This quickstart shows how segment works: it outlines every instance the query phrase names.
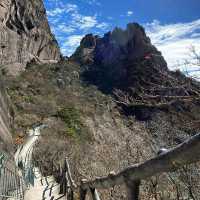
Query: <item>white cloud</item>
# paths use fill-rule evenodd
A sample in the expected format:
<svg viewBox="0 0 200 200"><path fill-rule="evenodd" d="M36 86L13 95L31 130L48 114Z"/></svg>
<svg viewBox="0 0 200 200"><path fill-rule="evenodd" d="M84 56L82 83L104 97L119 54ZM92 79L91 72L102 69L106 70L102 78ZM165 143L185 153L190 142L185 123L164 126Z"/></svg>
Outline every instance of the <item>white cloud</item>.
<svg viewBox="0 0 200 200"><path fill-rule="evenodd" d="M59 14L63 13L63 9L57 8L56 9L48 11L47 10L47 15L51 17L53 17Z"/></svg>
<svg viewBox="0 0 200 200"><path fill-rule="evenodd" d="M127 16L132 16L133 15L133 11L127 11Z"/></svg>
<svg viewBox="0 0 200 200"><path fill-rule="evenodd" d="M100 6L102 4L97 0L82 0L82 1L87 3L91 5L95 5Z"/></svg>
<svg viewBox="0 0 200 200"><path fill-rule="evenodd" d="M101 18L96 12L92 15L86 14L88 13L84 14L82 12L76 4L66 3L62 0L48 0L49 6L51 9L47 10L48 19L50 23L51 27L51 28L57 39L61 48L62 53L69 56L70 55L74 52L80 41L83 36L88 33L91 32L95 34L102 34L102 32L104 32L109 29L110 24L101 20ZM85 3L99 5L99 4L98 0L80 0Z"/></svg>
<svg viewBox="0 0 200 200"><path fill-rule="evenodd" d="M73 53L74 53L74 50L77 49L75 48L79 46L81 39L85 36L83 35L70 35L72 36L68 36L65 40L65 42L61 44L61 49L63 54L69 56Z"/></svg>
<svg viewBox="0 0 200 200"><path fill-rule="evenodd" d="M57 31L59 31L63 33L73 33L75 30L76 29L72 27L67 25L68 24L61 24L57 26Z"/></svg>
<svg viewBox="0 0 200 200"><path fill-rule="evenodd" d="M98 24L97 25L96 27L102 30L104 30L108 29L110 25L107 23L103 22Z"/></svg>
<svg viewBox="0 0 200 200"><path fill-rule="evenodd" d="M129 10L124 14L121 14L120 17L130 17L135 13L133 11Z"/></svg>
<svg viewBox="0 0 200 200"><path fill-rule="evenodd" d="M76 11L78 8L76 4L72 4L68 3L69 4L64 4L60 3L59 6L58 6L51 10L47 10L47 14L49 17L53 17L66 13L67 15L67 13Z"/></svg>
<svg viewBox="0 0 200 200"><path fill-rule="evenodd" d="M77 12L76 12L72 14L72 22L75 26L76 24L76 27L82 30L87 30L87 29L95 27L98 23L97 18L96 20L96 16L86 16L82 15Z"/></svg>
<svg viewBox="0 0 200 200"><path fill-rule="evenodd" d="M50 22L54 27L55 30L63 31L65 33L72 33L76 28L76 30L85 31L85 32L92 28L96 28L104 30L109 26L109 24L104 22L100 22L97 18L97 14L93 15L84 15L80 13L79 8L76 4L72 4L68 3L69 4L65 4L61 1L59 2L55 2L51 4L56 6L54 7L56 8L49 10L47 10L47 14ZM58 24L63 23L63 20L66 20L66 27L58 25ZM96 3L99 1L93 0L87 0L87 3Z"/></svg>
<svg viewBox="0 0 200 200"><path fill-rule="evenodd" d="M65 43L66 46L76 46L80 43L81 39L85 36L82 35L72 35L68 37Z"/></svg>
<svg viewBox="0 0 200 200"><path fill-rule="evenodd" d="M157 21L156 20L149 24L145 25L147 32L151 39L153 44L161 51L168 63L169 68L173 70L178 68L182 70L185 70L185 65L183 64L186 60L191 59L190 50L190 46L195 46L197 50L199 50L200 52L200 19L187 23L181 23L162 25ZM195 70L200 70L198 66L192 66ZM187 66L190 68L187 70L191 70L191 66Z"/></svg>

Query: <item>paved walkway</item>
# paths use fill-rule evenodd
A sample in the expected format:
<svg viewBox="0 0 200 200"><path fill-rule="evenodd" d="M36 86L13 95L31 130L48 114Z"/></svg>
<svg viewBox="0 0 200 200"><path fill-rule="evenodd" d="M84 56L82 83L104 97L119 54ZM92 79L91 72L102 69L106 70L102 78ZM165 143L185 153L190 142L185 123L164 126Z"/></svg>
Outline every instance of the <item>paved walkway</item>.
<svg viewBox="0 0 200 200"><path fill-rule="evenodd" d="M66 200L66 197L62 195L64 194L59 194L59 185L57 184L52 176L48 177L42 177L38 169L36 168L34 169L35 173L35 177L36 175L34 186L30 186L30 187L25 193L25 200Z"/></svg>
<svg viewBox="0 0 200 200"><path fill-rule="evenodd" d="M34 168L32 162L32 154L34 147L35 144L38 140L40 136L40 130L45 127L43 125L35 128L29 131L29 136L23 145L20 146L17 151L15 155L15 159L16 165L20 166L21 164L23 167L23 171L25 171L25 177L27 177L29 172L31 171L35 172L33 174L33 180L34 184L33 185L29 184L30 185L28 189L26 189L25 194L25 200L63 200L67 198L61 194L59 194L59 187L58 182L57 184L52 176L48 177L43 177L40 172L38 168ZM24 173L21 170L20 174Z"/></svg>

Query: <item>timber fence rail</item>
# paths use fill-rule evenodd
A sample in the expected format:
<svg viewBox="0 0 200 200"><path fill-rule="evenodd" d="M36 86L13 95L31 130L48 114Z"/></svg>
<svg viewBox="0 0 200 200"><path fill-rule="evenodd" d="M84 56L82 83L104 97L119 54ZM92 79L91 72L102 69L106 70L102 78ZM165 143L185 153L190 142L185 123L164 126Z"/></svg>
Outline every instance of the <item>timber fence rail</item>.
<svg viewBox="0 0 200 200"><path fill-rule="evenodd" d="M77 186L72 178L69 162L67 157L64 161L62 166L62 164L60 164L60 173L61 177L60 186L60 193L61 193L67 196L67 200L73 200L74 198L74 192L76 188L77 190Z"/></svg>
<svg viewBox="0 0 200 200"><path fill-rule="evenodd" d="M85 200L87 192L91 192L93 200L100 200L100 197L96 189L108 189L117 185L125 184L127 189L127 200L139 200L139 190L141 181L158 174L166 172L171 172L175 171L185 165L191 164L200 161L200 133L199 133L176 147L171 149L166 152L140 164L133 165L126 168L118 173L112 172L107 176L90 181L83 179L80 186L80 200Z"/></svg>

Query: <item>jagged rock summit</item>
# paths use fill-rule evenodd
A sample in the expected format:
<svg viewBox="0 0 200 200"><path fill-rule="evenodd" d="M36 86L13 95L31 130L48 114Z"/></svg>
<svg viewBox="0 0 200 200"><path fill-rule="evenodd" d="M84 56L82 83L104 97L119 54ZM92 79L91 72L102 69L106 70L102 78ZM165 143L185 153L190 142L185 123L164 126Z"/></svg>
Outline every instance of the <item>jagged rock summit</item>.
<svg viewBox="0 0 200 200"><path fill-rule="evenodd" d="M82 40L74 55L71 58L81 63L82 73L82 77L87 83L95 85L105 93L111 94L115 96L119 104L122 105L126 113L135 115L142 120L149 119L152 113L156 110L168 110L168 108L172 106L176 109L180 104L191 103L194 99L199 97L199 83L192 79L188 78L179 71L170 71L164 58L162 55L151 42L150 38L147 36L143 27L136 23L127 24L126 30L124 30L117 28L101 37L90 34L85 36Z"/></svg>
<svg viewBox="0 0 200 200"><path fill-rule="evenodd" d="M24 68L27 63L32 61L43 62L55 62L59 60L61 56L59 48L57 42L52 34L48 23L44 6L42 0L1 0L0 3L0 65L3 65L7 67L11 73L16 73L20 70Z"/></svg>
<svg viewBox="0 0 200 200"><path fill-rule="evenodd" d="M125 30L119 29L121 28L116 28L111 32L106 33L103 37L95 36L91 34L86 35L82 40L74 55L70 58L79 61L83 66L87 64L86 70L84 75L86 79L102 88L121 88L123 85L123 88L135 87L137 85L136 80L140 81L145 78L145 76L149 74L149 70L155 75L153 71L168 72L167 64L160 51L158 51L154 45L152 45L150 38L146 34L144 28L137 23L130 23ZM143 71L142 77L138 78ZM146 69L149 67L152 69Z"/></svg>
<svg viewBox="0 0 200 200"><path fill-rule="evenodd" d="M136 59L145 57L150 56L155 58L157 63L158 61L163 69L167 69L167 64L161 54L156 48L156 47L152 45L150 39L146 34L144 28L137 23L131 23L127 25L126 31L120 28L116 28L111 32L106 33L102 38L98 36L94 36L93 34L89 34L84 37L81 42L79 47L77 49L72 58L78 59L80 61L85 64L88 63L93 63L107 65L119 63L120 61L129 60L130 62Z"/></svg>

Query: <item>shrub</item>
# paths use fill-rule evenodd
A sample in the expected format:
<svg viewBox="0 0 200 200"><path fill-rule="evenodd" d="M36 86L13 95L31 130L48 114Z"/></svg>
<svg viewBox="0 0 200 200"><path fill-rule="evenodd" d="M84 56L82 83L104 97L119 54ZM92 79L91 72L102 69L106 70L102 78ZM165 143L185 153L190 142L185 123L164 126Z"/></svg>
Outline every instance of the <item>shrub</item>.
<svg viewBox="0 0 200 200"><path fill-rule="evenodd" d="M72 106L67 106L65 107L60 109L57 113L57 117L58 117L63 121L65 122L66 126L66 132L68 136L72 136L75 137L76 135L80 135L83 127L83 125L81 121L81 115L79 111L74 107Z"/></svg>

